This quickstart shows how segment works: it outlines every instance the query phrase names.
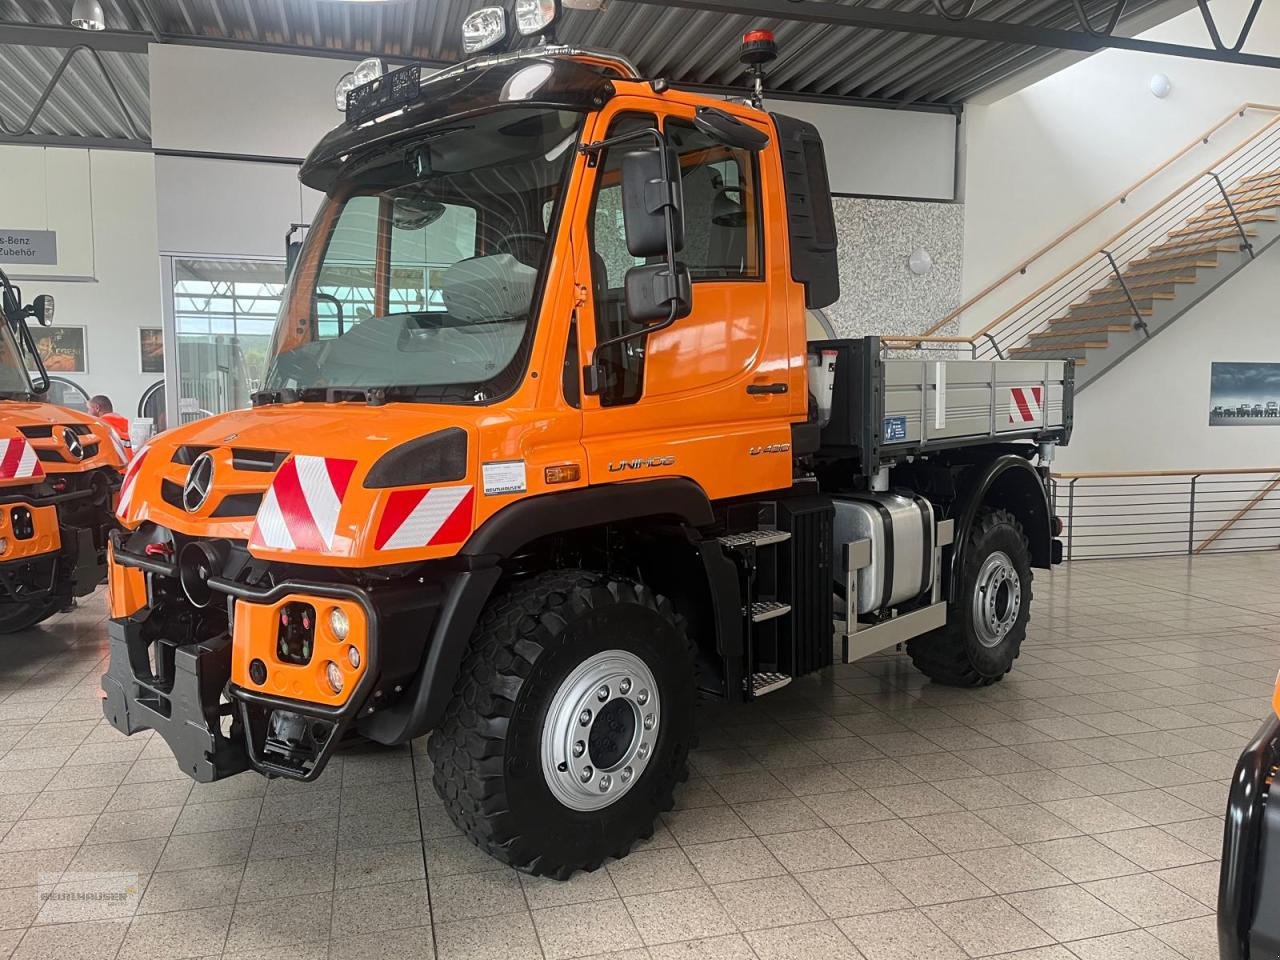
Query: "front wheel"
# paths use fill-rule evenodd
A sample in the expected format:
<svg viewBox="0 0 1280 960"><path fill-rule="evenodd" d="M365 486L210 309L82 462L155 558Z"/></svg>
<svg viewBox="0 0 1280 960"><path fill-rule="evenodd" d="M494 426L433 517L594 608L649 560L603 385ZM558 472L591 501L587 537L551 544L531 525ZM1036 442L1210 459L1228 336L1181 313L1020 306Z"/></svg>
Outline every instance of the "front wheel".
<svg viewBox="0 0 1280 960"><path fill-rule="evenodd" d="M499 860L527 872L564 879L576 871L597 869L607 857L623 857L637 839L651 836L656 815L672 807L674 786L686 778L694 711L694 660L682 621L667 601L636 581L577 570L540 573L493 599L474 632L446 716L428 743L435 787L455 823L480 847Z"/></svg>
<svg viewBox="0 0 1280 960"><path fill-rule="evenodd" d="M0 634L9 634L28 629L44 621L57 612L65 601L44 599L36 601L0 604Z"/></svg>
<svg viewBox="0 0 1280 960"><path fill-rule="evenodd" d="M1008 511L987 509L976 515L967 537L955 598L948 610L948 622L944 627L908 641L907 650L917 668L936 682L954 686L985 686L1000 680L1012 667L1025 637L1032 597L1032 574L1028 542L1019 521Z"/></svg>

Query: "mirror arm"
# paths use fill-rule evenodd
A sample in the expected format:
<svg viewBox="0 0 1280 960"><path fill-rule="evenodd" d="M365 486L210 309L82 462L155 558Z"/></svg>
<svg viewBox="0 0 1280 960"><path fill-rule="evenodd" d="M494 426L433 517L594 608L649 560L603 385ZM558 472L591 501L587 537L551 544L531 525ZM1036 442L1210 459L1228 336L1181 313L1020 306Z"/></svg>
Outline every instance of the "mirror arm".
<svg viewBox="0 0 1280 960"><path fill-rule="evenodd" d="M48 391L51 383L49 376L37 349L26 322L25 311L17 320L10 323L22 346L34 362L40 377L40 384L32 383L32 389L35 394L43 394Z"/></svg>
<svg viewBox="0 0 1280 960"><path fill-rule="evenodd" d="M584 392L589 395L599 395L603 389L600 365L600 356L603 350L634 339L643 338L666 329L673 325L677 317L678 299L674 298L670 301L668 317L656 324L607 339L598 343L593 347L589 364L584 370ZM653 137L659 150L664 182L671 185L670 157L665 138L657 128L646 128L582 146L578 149L584 154L598 157L600 151L614 145L647 136ZM671 206L669 202L664 207L664 222L666 237L666 266L673 283L677 282L675 254L675 231Z"/></svg>

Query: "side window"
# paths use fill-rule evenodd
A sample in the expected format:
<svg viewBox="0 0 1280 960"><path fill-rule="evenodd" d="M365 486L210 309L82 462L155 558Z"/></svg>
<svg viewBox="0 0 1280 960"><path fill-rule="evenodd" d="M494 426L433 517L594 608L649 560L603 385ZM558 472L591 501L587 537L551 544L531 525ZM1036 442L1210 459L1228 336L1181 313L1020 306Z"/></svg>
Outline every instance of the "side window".
<svg viewBox="0 0 1280 960"><path fill-rule="evenodd" d="M628 317L625 304L624 279L627 269L644 261L631 256L626 245L621 198L621 158L633 145L624 144L604 152L597 170L597 187L589 220L593 301L595 305L596 339L600 342L642 328ZM641 396L646 343L642 337L609 348L601 356L604 373L601 405L608 406L635 403ZM610 125L608 136L613 137L656 125L656 117L644 114L621 114ZM644 142L637 139L634 146L644 146Z"/></svg>
<svg viewBox="0 0 1280 960"><path fill-rule="evenodd" d="M376 195L352 197L345 205L332 231L321 270L317 279L314 310L316 319L315 332L317 339L328 339L342 335L361 319L372 315L375 307L376 261L380 201Z"/></svg>
<svg viewBox="0 0 1280 960"><path fill-rule="evenodd" d="M688 266L692 281L757 279L761 278L760 205L755 157L751 152L721 145L683 120L670 119L665 126L667 137L679 156L684 200L685 244L680 257Z"/></svg>

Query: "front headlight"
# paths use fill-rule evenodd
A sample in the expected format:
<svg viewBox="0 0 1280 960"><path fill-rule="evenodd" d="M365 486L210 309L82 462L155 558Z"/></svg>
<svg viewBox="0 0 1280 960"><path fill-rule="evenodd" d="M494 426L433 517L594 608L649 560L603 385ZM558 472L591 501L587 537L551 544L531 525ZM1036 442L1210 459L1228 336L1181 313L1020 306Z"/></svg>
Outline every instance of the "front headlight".
<svg viewBox="0 0 1280 960"><path fill-rule="evenodd" d="M353 71L354 87L360 87L381 77L385 71L383 62L377 58L369 58L360 62Z"/></svg>
<svg viewBox="0 0 1280 960"><path fill-rule="evenodd" d="M465 17L462 25L463 47L464 53L469 54L480 52L496 45L507 37L507 15L504 7L484 7Z"/></svg>
<svg viewBox="0 0 1280 960"><path fill-rule="evenodd" d="M517 31L523 36L531 36L541 33L554 22L559 12L557 0L516 0L515 15Z"/></svg>
<svg viewBox="0 0 1280 960"><path fill-rule="evenodd" d="M357 85L354 76L354 72L348 72L339 80L335 86L335 104L338 110L345 113L347 105L347 94Z"/></svg>

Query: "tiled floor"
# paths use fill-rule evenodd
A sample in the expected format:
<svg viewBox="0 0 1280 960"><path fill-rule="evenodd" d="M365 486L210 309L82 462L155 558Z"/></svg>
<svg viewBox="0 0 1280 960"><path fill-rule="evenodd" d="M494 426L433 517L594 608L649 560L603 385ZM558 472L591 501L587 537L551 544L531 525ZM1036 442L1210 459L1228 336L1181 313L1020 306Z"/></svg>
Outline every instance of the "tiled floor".
<svg viewBox="0 0 1280 960"><path fill-rule="evenodd" d="M195 787L178 772L159 738L123 738L102 723L96 694L104 647L100 598L24 637L0 639L0 960L214 957L239 958L561 958L610 953L631 958L958 958L1014 955L1025 960L1209 960L1216 957L1213 916L1225 785L1239 750L1266 711L1280 654L1280 554L1081 564L1038 578L1032 635L1013 675L987 690L960 691L929 686L898 653L809 678L748 708L719 709L707 717L691 780L653 839L624 860L564 884L518 876L477 852L458 835L433 794L424 750L348 754L309 787L247 775Z"/></svg>

